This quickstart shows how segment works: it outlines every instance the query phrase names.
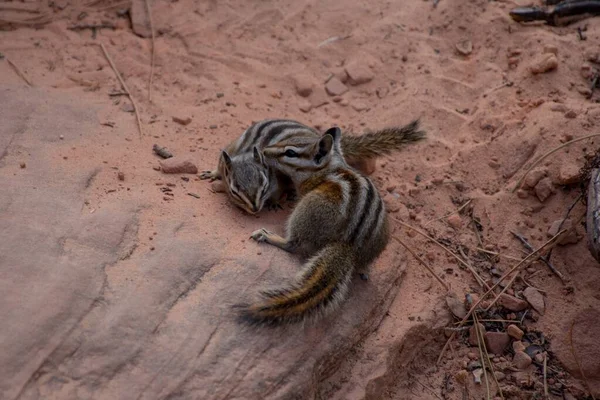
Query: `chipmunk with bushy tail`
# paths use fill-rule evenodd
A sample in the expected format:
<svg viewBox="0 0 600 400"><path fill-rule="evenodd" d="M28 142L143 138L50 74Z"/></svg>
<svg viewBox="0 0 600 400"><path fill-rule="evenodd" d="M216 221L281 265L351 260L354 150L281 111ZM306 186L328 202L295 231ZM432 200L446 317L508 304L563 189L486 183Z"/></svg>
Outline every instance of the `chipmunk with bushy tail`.
<svg viewBox="0 0 600 400"><path fill-rule="evenodd" d="M359 272L364 278L370 264L380 255L387 245L389 238L387 214L382 200L371 180L362 175L346 163L342 149L343 137L339 128L330 128L323 136L299 138L293 135L263 149L262 153L268 165L291 178L300 198L287 223L287 236L283 237L263 229L255 231L251 236L255 241L268 243L289 252L298 254L307 261L296 281L281 288L262 292L262 298L255 303L235 306L244 321L261 325L273 325L299 322L318 316L334 309L345 299L353 272Z"/></svg>
<svg viewBox="0 0 600 400"><path fill-rule="evenodd" d="M314 129L296 121L283 119L271 119L254 123L235 141L231 143L221 153L217 169L212 171L203 171L199 178L212 180L220 179L224 181L223 188L235 205L251 214L257 213L266 205L273 208L279 205L279 201L283 194L293 192L290 177L280 171L276 171L269 167L261 152L265 148L293 140L299 141L320 138L321 134ZM416 120L405 126L388 128L358 136L350 135L343 135L340 145L347 163L368 175L366 162L400 149L407 143L419 141L426 135L419 128L419 122Z"/></svg>

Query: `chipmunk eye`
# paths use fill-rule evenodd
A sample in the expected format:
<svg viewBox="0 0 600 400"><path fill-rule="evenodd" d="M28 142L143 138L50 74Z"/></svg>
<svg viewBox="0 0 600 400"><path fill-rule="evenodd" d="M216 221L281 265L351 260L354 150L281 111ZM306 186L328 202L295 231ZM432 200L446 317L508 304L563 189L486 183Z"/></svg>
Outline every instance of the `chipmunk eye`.
<svg viewBox="0 0 600 400"><path fill-rule="evenodd" d="M289 149L285 151L284 155L288 157L298 157L298 154L293 150Z"/></svg>

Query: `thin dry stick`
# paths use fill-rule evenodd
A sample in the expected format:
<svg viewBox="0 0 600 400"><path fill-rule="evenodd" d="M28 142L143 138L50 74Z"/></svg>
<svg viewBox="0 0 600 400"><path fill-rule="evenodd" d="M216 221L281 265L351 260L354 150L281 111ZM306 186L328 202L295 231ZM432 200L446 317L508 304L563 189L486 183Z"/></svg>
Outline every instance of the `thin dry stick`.
<svg viewBox="0 0 600 400"><path fill-rule="evenodd" d="M512 271L516 271L515 272L511 279L485 310L488 311L511 286L514 282L519 274L518 269L522 269L527 267L534 262L535 262L538 257L531 259L525 263L520 263L510 271L502 277L509 275ZM554 240L553 240L551 245L547 245L548 249L551 249L558 244L558 238L567 231L563 230L553 237ZM526 259L530 257L528 256Z"/></svg>
<svg viewBox="0 0 600 400"><path fill-rule="evenodd" d="M582 367L576 354L573 342L573 332L575 324L575 320L574 320L571 325L569 334L571 351L576 363L580 373L592 398L592 400L596 400L593 394L588 380L583 371Z"/></svg>
<svg viewBox="0 0 600 400"><path fill-rule="evenodd" d="M530 171L542 161L549 156L561 149L571 144L587 139L600 136L600 134L592 134L569 141L549 151L540 157L535 161L532 164L526 171L522 177L521 177L512 191L513 193L521 187L523 181Z"/></svg>
<svg viewBox="0 0 600 400"><path fill-rule="evenodd" d="M540 258L556 276L560 279L563 284L565 283L565 279L561 272L557 270L554 266L549 260L549 256L540 257ZM521 235L512 231L510 231L522 244L529 252L533 251L533 247L531 245L524 236ZM562 226L562 222L557 229L561 230ZM551 251L548 253L551 254Z"/></svg>
<svg viewBox="0 0 600 400"><path fill-rule="evenodd" d="M415 257L429 272L446 290L447 291L449 291L449 288L447 284L437 276L431 267L406 244L398 238L394 236L393 239L397 241L399 243Z"/></svg>
<svg viewBox="0 0 600 400"><path fill-rule="evenodd" d="M458 261L461 264L468 268L474 276L480 286L485 288L489 288L487 284L479 275L471 265L459 257L445 246L435 239L431 237L425 233L414 227L413 227L394 217L392 217L395 221L419 234L436 244Z"/></svg>
<svg viewBox="0 0 600 400"><path fill-rule="evenodd" d="M473 247L475 248L470 248L480 252L481 252L500 257L510 260L515 261L521 261L521 258L519 258L512 256L507 255L492 251L479 247ZM467 246L465 247L469 248L471 247Z"/></svg>
<svg viewBox="0 0 600 400"><path fill-rule="evenodd" d="M151 34L151 66L149 79L148 94L148 100L151 101L151 95L153 79L154 69L155 47L155 33L154 28L151 8L149 4L149 0L145 0L145 3L149 19Z"/></svg>
<svg viewBox="0 0 600 400"><path fill-rule="evenodd" d="M447 218L452 215L459 213L467 206L471 203L472 199L470 199L467 201L457 209L456 210L445 215L441 217L433 219L425 223L423 226L424 227L434 222Z"/></svg>
<svg viewBox="0 0 600 400"><path fill-rule="evenodd" d="M565 231L563 230L551 238L538 249L530 254L509 271L499 278L497 282L479 298L478 302L475 302L464 318L460 322L459 326L464 325L479 305L495 288L499 286L504 279L517 269L521 267L525 262L525 266L536 260L538 255L547 249L547 247L554 244L560 234L561 236ZM436 362L439 363L441 360L445 351L455 336L455 332L453 332L444 345Z"/></svg>
<svg viewBox="0 0 600 400"><path fill-rule="evenodd" d="M491 398L489 382L487 375L487 370L483 351L481 346L485 346L483 336L481 332L476 313L474 313L473 316L475 324L474 326L475 328L477 339L477 343L480 355L486 389L487 395L487 399L490 400Z"/></svg>
<svg viewBox="0 0 600 400"><path fill-rule="evenodd" d="M547 382L547 354L544 354L543 369L543 375L544 395L547 400L549 398Z"/></svg>
<svg viewBox="0 0 600 400"><path fill-rule="evenodd" d="M108 62L115 73L118 79L121 84L123 89L127 94L131 101L133 106L137 121L139 130L140 140L143 135L143 129L136 102L134 99L125 82L121 76L104 45L100 42L100 46Z"/></svg>
<svg viewBox="0 0 600 400"><path fill-rule="evenodd" d="M4 57L9 65L21 79L23 79L28 86L30 87L34 86L32 84L27 78L21 70L5 55L4 56Z"/></svg>

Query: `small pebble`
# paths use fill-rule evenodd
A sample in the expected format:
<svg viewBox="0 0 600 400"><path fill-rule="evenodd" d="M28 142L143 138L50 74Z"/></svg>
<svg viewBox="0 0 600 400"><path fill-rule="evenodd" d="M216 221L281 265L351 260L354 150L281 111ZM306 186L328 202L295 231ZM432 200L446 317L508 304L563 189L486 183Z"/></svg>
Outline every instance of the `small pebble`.
<svg viewBox="0 0 600 400"><path fill-rule="evenodd" d="M21 162L20 164L20 168L22 169L26 168L26 164L25 162Z"/></svg>
<svg viewBox="0 0 600 400"><path fill-rule="evenodd" d="M59 139L62 140L64 140L64 135L60 134L62 135L59 135Z"/></svg>
<svg viewBox="0 0 600 400"><path fill-rule="evenodd" d="M350 84L354 85L358 85L366 83L371 81L375 77L371 71L368 66L364 65L359 61L355 61L348 64L345 68L345 70L349 78Z"/></svg>
<svg viewBox="0 0 600 400"><path fill-rule="evenodd" d="M120 181L124 181L125 180L125 176L123 172L118 172L118 175L117 173L118 178Z"/></svg>
<svg viewBox="0 0 600 400"><path fill-rule="evenodd" d="M558 60L555 54L550 53L546 53L538 57L530 64L529 69L532 74L539 74L548 72L553 70L558 67Z"/></svg>
<svg viewBox="0 0 600 400"><path fill-rule="evenodd" d="M526 369L528 367L532 364L532 360L531 357L524 352L522 351L516 351L512 361L514 366L519 369L522 370Z"/></svg>
<svg viewBox="0 0 600 400"><path fill-rule="evenodd" d="M507 328L507 331L508 335L516 339L517 340L521 340L524 334L524 332L514 324L510 324Z"/></svg>
<svg viewBox="0 0 600 400"><path fill-rule="evenodd" d="M554 189L550 178L544 178L539 181L535 187L535 193L539 200L543 202L549 198L554 192Z"/></svg>
<svg viewBox="0 0 600 400"><path fill-rule="evenodd" d="M348 87L338 79L338 78L334 76L326 83L325 88L325 89L330 96L339 96L347 92L348 91Z"/></svg>
<svg viewBox="0 0 600 400"><path fill-rule="evenodd" d="M459 229L461 228L463 224L462 220L459 215L455 214L451 215L452 216L447 217L447 221L450 226L455 229Z"/></svg>
<svg viewBox="0 0 600 400"><path fill-rule="evenodd" d="M532 287L528 287L523 291L523 295L527 301L539 314L543 315L545 312L545 304L543 295L539 291Z"/></svg>
<svg viewBox="0 0 600 400"><path fill-rule="evenodd" d="M188 117L176 116L172 116L172 120L177 123L182 125L185 126L189 125L192 121L192 118Z"/></svg>

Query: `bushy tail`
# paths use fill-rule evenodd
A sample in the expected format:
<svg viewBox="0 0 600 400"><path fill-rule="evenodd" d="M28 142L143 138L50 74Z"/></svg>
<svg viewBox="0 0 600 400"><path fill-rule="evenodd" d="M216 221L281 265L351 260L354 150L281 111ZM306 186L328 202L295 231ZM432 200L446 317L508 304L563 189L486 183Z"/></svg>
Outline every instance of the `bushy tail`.
<svg viewBox="0 0 600 400"><path fill-rule="evenodd" d="M398 150L408 143L419 141L425 137L425 131L420 130L420 121L417 119L402 127L390 127L378 131L357 136L351 135L342 135L341 140L341 146L344 157L348 160L359 160L378 157L389 154L394 151Z"/></svg>
<svg viewBox="0 0 600 400"><path fill-rule="evenodd" d="M309 260L295 283L287 287L261 292L262 299L253 304L244 304L235 306L242 320L255 325L276 325L293 323L320 316L334 309L345 299L354 268L354 259L352 250L349 246L341 244L329 244Z"/></svg>

